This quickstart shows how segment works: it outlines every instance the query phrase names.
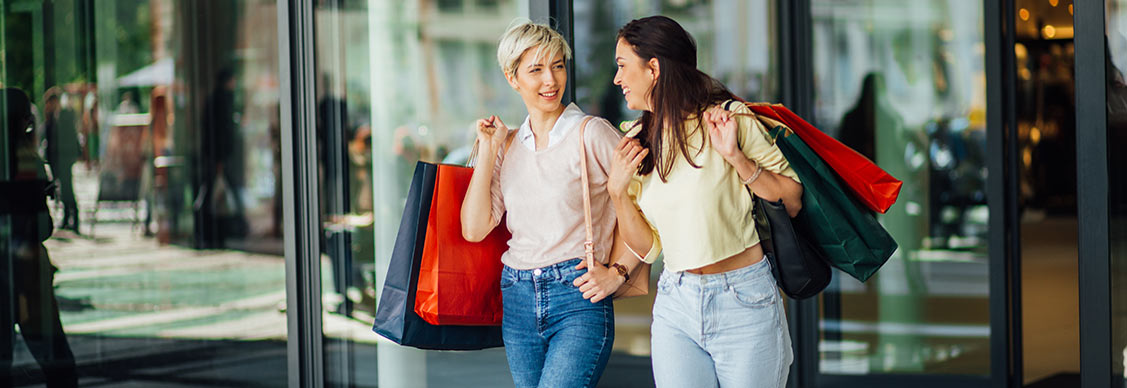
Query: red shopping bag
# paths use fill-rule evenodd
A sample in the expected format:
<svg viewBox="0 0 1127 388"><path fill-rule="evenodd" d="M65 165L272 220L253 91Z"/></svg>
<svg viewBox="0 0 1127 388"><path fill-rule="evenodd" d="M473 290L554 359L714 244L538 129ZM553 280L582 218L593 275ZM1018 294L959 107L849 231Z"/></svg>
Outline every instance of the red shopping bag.
<svg viewBox="0 0 1127 388"><path fill-rule="evenodd" d="M829 166L833 169L860 202L870 209L884 214L896 201L903 182L893 177L864 156L816 128L781 104L764 104L748 103L749 108L755 113L776 119L786 125L795 133Z"/></svg>
<svg viewBox="0 0 1127 388"><path fill-rule="evenodd" d="M500 285L500 278L502 270L501 256L507 249L507 243L511 236L503 226L495 228L483 241L476 243L467 242L461 235L460 209L473 172L473 168L451 165L438 165L438 169L421 260L414 310L423 320L435 325L501 325L503 312Z"/></svg>

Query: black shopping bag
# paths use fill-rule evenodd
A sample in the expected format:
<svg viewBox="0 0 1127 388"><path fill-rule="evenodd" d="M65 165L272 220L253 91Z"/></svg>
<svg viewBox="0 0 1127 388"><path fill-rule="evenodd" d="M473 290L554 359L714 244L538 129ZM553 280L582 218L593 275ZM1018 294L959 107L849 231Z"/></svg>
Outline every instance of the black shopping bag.
<svg viewBox="0 0 1127 388"><path fill-rule="evenodd" d="M437 165L424 162L417 162L386 277L381 298L378 304L373 331L401 345L430 350L475 350L503 346L500 326L479 326L431 325L416 314L414 308L422 254L437 172Z"/></svg>

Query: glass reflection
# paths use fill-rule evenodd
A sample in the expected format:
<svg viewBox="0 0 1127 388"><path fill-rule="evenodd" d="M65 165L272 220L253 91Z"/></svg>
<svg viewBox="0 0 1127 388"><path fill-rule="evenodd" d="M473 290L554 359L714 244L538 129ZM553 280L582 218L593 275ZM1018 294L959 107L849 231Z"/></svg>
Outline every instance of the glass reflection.
<svg viewBox="0 0 1127 388"><path fill-rule="evenodd" d="M778 94L778 71L775 53L775 0L663 1L654 0L640 1L615 0L611 1L579 0L574 2L574 35L576 51L575 70L578 82L575 86L577 104L590 114L606 118L613 123L635 119L639 113L628 111L621 97L621 90L611 82L616 70L613 58L616 34L619 28L633 19L660 14L674 19L696 39L699 67L726 85L736 94L750 101L775 101Z"/></svg>
<svg viewBox="0 0 1127 388"><path fill-rule="evenodd" d="M863 284L839 272L821 299L820 371L831 374L909 373L990 374L987 252L987 209L985 190L985 87L982 7L968 6L963 1L921 0L905 2L880 1L864 3L812 1L815 84L815 125L873 159L888 172L905 182L897 204L879 218L901 247L875 277Z"/></svg>
<svg viewBox="0 0 1127 388"><path fill-rule="evenodd" d="M51 236L53 224L47 205L48 195L54 196L55 183L49 181L45 162L38 153L34 127L35 120L29 95L19 88L7 88L2 90L5 107L3 123L5 127L3 134L12 153L6 174L10 178L3 186L4 211L10 224L6 249L0 255L0 298L4 304L0 311L0 324L6 331L0 338L0 380L7 384L11 382L15 332L7 329L19 325L19 337L33 356L48 386L77 386L77 373L74 356L59 318L59 309L53 285L56 269L52 264L43 241ZM57 97L49 101L58 104Z"/></svg>
<svg viewBox="0 0 1127 388"><path fill-rule="evenodd" d="M433 0L420 2L372 2L324 1L315 3L318 156L322 204L322 265L326 378L327 386L511 386L512 382L502 348L476 352L425 352L384 341L371 331L375 306L394 242L410 180L417 161L465 164L475 136L473 124L479 118L495 114L510 122L519 122L525 115L524 107L496 67L496 40L525 7L520 1Z"/></svg>
<svg viewBox="0 0 1127 388"><path fill-rule="evenodd" d="M0 169L15 174L0 174L0 183L35 188L36 213L0 214L0 307L5 340L0 344L0 386L63 386L84 385L167 385L208 386L285 385L286 350L285 282L281 224L278 113L277 1L200 2L180 0L135 0L119 1L61 0L52 2L12 1L0 8L0 39L5 50L0 82L9 90L25 90L33 119L5 126L5 133L30 129L20 147L0 148ZM50 234L29 235L27 224L33 219ZM31 166L37 156L47 163L42 179ZM27 183L51 180L55 186L32 187ZM5 122L19 119L6 111Z"/></svg>
<svg viewBox="0 0 1127 388"><path fill-rule="evenodd" d="M1115 387L1127 387L1127 319L1123 313L1127 308L1127 178L1118 170L1127 164L1127 153L1118 151L1127 147L1127 0L1108 0L1106 4L1107 20L1107 91L1107 113L1109 184L1110 236L1112 333L1111 353L1112 357L1111 371L1118 377L1112 380Z"/></svg>
<svg viewBox="0 0 1127 388"><path fill-rule="evenodd" d="M1079 332L1078 228L1076 194L1077 153L1076 148L1075 66L1072 16L1068 8L1072 1L1064 0L1055 3L1033 0L1019 0L1014 5L1020 9L1015 21L1016 105L1019 192L1017 196L1021 214L1021 248L1023 381L1027 384L1053 379L1079 384L1080 359Z"/></svg>

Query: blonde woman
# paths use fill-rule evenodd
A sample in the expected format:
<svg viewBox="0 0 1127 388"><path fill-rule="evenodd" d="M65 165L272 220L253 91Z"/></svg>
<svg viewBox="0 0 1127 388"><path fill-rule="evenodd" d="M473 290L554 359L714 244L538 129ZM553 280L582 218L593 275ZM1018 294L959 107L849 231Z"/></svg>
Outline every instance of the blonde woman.
<svg viewBox="0 0 1127 388"><path fill-rule="evenodd" d="M498 226L503 214L512 237L502 258L504 265L501 283L504 304L503 339L512 376L517 387L592 387L597 384L609 357L614 337L614 313L610 296L626 281L619 271L606 266L616 220L606 186L608 169L621 136L605 119L590 119L574 104L565 106L560 102L567 85L566 62L572 54L563 37L546 25L527 23L511 27L499 40L498 61L510 86L521 96L529 114L519 129L512 131L495 115L477 122L479 156L462 209L463 236L470 241L480 241ZM587 270L584 262L586 239L581 178L579 140L585 144L590 186L596 266Z"/></svg>

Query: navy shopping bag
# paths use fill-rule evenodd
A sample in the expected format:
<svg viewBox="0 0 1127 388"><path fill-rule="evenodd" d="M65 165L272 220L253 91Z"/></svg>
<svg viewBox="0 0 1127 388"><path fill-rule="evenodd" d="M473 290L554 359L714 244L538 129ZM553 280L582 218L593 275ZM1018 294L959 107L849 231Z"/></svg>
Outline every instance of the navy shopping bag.
<svg viewBox="0 0 1127 388"><path fill-rule="evenodd" d="M437 164L418 162L414 173L383 288L383 292L378 304L373 331L401 345L430 350L474 350L503 346L500 326L431 325L415 313L414 308L422 254L437 172Z"/></svg>

